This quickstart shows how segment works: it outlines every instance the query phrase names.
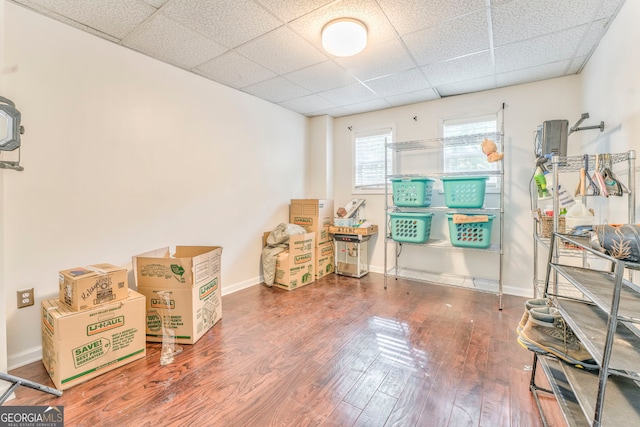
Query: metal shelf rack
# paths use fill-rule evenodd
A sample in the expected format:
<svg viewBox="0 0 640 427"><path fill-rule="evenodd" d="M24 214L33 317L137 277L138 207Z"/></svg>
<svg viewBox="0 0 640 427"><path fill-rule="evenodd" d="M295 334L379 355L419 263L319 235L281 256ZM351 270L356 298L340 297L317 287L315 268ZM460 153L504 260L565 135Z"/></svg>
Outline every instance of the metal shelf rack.
<svg viewBox="0 0 640 427"><path fill-rule="evenodd" d="M437 250L445 250L495 254L499 258L496 263L498 279L496 293L498 297L499 310L502 310L503 280L503 261L504 211L504 172L502 162L500 162L498 171L491 170L479 172L445 174L438 170L424 168L423 173L401 173L398 167L394 175L388 175L385 196L385 216L392 212L431 212L437 215L442 214L460 212L482 214L493 214L497 217L493 226L499 234L499 242L486 249L465 248L453 246L448 240L431 239L424 243L415 243L397 242L392 239L389 221L386 221L384 263L384 285L386 289L389 276L410 278L414 280L425 280L416 275L402 275L402 271L413 271L417 273L436 274L440 272L412 269L400 269L398 265L403 246L420 246ZM460 176L474 176L483 175L497 178L500 191L498 205L477 209L457 209L440 206L418 207L402 207L394 206L392 194L389 183L391 178L427 177L434 179L451 175ZM386 149L392 150L395 158L404 152L423 151L433 155L441 155L445 145L449 147L457 145L480 144L486 138L491 139L499 145L503 145L503 123L501 119L501 132L495 132L454 137L399 142L386 144ZM395 255L390 263L387 247L393 244ZM462 282L470 279L473 284L475 280L490 280L459 275ZM456 274L444 273L450 277ZM486 289L474 288L481 291Z"/></svg>
<svg viewBox="0 0 640 427"><path fill-rule="evenodd" d="M567 323L599 366L599 372L582 370L562 363L552 358L535 354L530 386L545 426L547 425L538 397L540 391L554 393L568 425L573 426L597 426L640 425L640 286L623 278L626 270L640 270L640 264L614 258L591 248L586 240L555 232L551 236L544 296L551 298ZM566 242L580 248L591 256L597 257L609 263L611 267L608 271L559 264L557 252L560 242ZM585 296L581 299L565 296L560 289L550 289L553 284L550 279L555 275L561 276ZM551 390L540 387L536 384L537 365L541 367L551 386Z"/></svg>

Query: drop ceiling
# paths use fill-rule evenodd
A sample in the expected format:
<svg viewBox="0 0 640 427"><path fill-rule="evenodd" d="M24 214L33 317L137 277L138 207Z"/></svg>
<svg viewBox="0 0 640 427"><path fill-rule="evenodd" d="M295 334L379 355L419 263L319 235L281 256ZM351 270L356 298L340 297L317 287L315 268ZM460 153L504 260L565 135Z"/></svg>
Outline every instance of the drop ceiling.
<svg viewBox="0 0 640 427"><path fill-rule="evenodd" d="M27 8L146 55L308 116L329 115L337 117L580 73L625 0L81 0L13 0ZM331 20L345 17L359 19L368 27L369 43L363 52L351 58L334 57L322 50L320 36L322 27Z"/></svg>

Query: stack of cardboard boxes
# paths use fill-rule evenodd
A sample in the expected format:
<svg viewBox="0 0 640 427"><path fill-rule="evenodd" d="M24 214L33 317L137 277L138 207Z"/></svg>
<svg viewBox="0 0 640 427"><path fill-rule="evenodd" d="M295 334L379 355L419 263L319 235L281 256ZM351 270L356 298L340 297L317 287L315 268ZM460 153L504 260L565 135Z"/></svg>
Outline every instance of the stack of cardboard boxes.
<svg viewBox="0 0 640 427"><path fill-rule="evenodd" d="M273 286L285 289L291 290L314 283L318 279L334 272L334 247L332 237L329 233L329 228L333 215L333 201L318 199L291 199L289 223L301 226L306 230L305 234L289 236L289 249L278 254L276 260L276 269ZM266 246L266 242L269 232L263 234L263 247Z"/></svg>
<svg viewBox="0 0 640 427"><path fill-rule="evenodd" d="M43 363L56 387L63 390L146 356L146 343L144 333L145 300L144 296L128 288L127 269L108 264L101 264L61 271L59 275L59 298L42 301L41 307Z"/></svg>
<svg viewBox="0 0 640 427"><path fill-rule="evenodd" d="M314 258L315 256L314 270L315 278L319 279L334 271L334 248L332 236L329 232L329 227L334 216L334 204L333 200L318 199L292 199L290 206L290 215L289 222L304 227L307 232L316 232L316 239L314 249Z"/></svg>
<svg viewBox="0 0 640 427"><path fill-rule="evenodd" d="M133 265L138 291L146 297L146 339L150 342L162 342L168 328L172 331L171 337L176 343L187 344L194 344L216 323L222 318L221 279L220 275L222 246L177 246L175 255L171 256L168 247L157 249L133 257Z"/></svg>
<svg viewBox="0 0 640 427"><path fill-rule="evenodd" d="M176 343L192 344L202 337L222 316L220 269L222 248L218 246L177 246L175 256L170 256L169 247L156 250L132 257L138 292L128 288L128 270L108 263L64 270L59 273L59 298L42 301L42 325L43 363L57 388L63 390L146 356L146 342L162 342L166 331Z"/></svg>

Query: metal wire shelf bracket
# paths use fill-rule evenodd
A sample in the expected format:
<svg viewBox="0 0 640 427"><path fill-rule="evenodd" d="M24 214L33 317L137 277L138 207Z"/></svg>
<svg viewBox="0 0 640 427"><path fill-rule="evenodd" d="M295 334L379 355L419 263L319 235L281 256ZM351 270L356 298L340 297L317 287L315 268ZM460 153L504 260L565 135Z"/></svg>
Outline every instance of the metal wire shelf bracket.
<svg viewBox="0 0 640 427"><path fill-rule="evenodd" d="M18 386L23 386L47 393L60 397L62 395L62 391L46 386L24 379L4 373L0 373L0 380L3 380L12 384L4 393L0 398L0 406L4 403L15 390Z"/></svg>

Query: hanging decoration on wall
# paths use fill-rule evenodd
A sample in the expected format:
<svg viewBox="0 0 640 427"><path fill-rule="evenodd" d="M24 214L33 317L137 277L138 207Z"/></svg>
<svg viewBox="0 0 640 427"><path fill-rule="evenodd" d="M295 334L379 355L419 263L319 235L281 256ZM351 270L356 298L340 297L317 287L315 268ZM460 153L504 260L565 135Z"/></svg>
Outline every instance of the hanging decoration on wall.
<svg viewBox="0 0 640 427"><path fill-rule="evenodd" d="M0 96L0 151L12 151L19 149L21 142L20 137L24 132L24 127L20 124L21 118L21 113L15 107L15 103L7 98ZM20 166L19 151L18 152L18 161L12 161L0 160L0 168L5 169L11 169L19 171L25 170Z"/></svg>

